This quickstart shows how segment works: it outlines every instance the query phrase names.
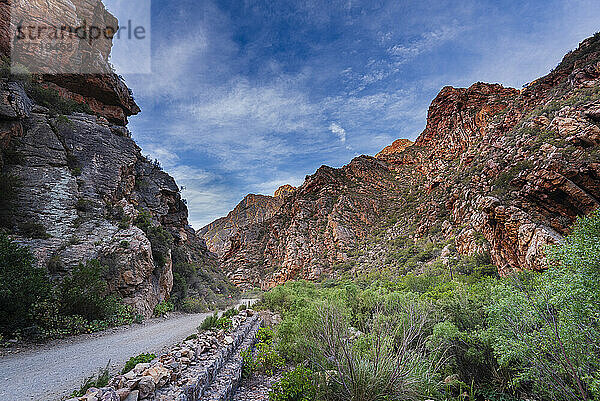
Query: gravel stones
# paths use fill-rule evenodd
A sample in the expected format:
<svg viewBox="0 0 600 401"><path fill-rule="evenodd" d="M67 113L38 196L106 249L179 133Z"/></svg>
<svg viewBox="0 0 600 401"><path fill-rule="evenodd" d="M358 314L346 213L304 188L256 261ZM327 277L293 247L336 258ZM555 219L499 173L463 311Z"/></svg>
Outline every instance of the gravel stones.
<svg viewBox="0 0 600 401"><path fill-rule="evenodd" d="M251 310L245 310L232 318L232 331L201 331L195 336L175 345L167 352L149 363L139 363L129 372L112 377L109 381L109 387L101 389L90 389L84 397L75 398L68 401L103 401L174 400L183 401L200 399L205 391L210 390L210 395L233 394L241 377L241 361L240 352L253 344L262 320Z"/></svg>

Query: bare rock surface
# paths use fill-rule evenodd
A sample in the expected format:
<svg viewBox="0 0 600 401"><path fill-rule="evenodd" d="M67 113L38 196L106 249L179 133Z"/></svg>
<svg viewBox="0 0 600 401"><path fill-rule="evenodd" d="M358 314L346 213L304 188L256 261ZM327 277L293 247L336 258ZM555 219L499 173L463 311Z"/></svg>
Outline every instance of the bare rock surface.
<svg viewBox="0 0 600 401"><path fill-rule="evenodd" d="M458 256L481 254L489 257L501 275L525 269L540 270L547 267L544 248L560 242L578 216L587 214L600 207L600 38L599 34L585 40L549 74L519 89L478 82L467 88L444 87L430 105L425 129L415 141L398 140L374 157L360 156L341 168L321 167L298 188L283 199L282 204L270 218L244 225L231 237L228 251L221 255L222 264L232 282L241 287L271 288L288 280L299 279L314 280L346 274L354 276L370 271L394 267L393 242L399 241L412 246L421 240L441 244L453 240ZM416 266L416 273L426 266Z"/></svg>

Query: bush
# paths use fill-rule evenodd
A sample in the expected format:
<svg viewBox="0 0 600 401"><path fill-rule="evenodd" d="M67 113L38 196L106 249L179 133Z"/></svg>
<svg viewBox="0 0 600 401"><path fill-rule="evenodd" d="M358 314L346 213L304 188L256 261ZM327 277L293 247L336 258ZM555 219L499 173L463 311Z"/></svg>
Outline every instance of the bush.
<svg viewBox="0 0 600 401"><path fill-rule="evenodd" d="M330 397L338 396L342 399L365 400L399 399L406 400L419 400L437 387L435 376L442 352L432 351L433 358L429 361L425 341L429 321L428 310L417 302L407 297L377 307L368 333L362 336L354 335L340 309L332 305L326 305L319 308L319 318L307 331L310 346L306 352L312 364L320 367L325 371L334 371L328 391Z"/></svg>
<svg viewBox="0 0 600 401"><path fill-rule="evenodd" d="M170 312L174 310L174 306L171 302L167 301L163 301L158 304L155 307L153 312L154 316L161 317L167 316L169 311Z"/></svg>
<svg viewBox="0 0 600 401"><path fill-rule="evenodd" d="M549 257L554 264L545 274L522 274L497 287L489 309L490 325L489 334L501 365L514 367L515 373L513 386L526 386L531 382L536 392L552 399L597 399L600 395L600 337L598 322L598 301L600 297L600 210L585 218L579 219L572 232L562 244L548 249Z"/></svg>
<svg viewBox="0 0 600 401"><path fill-rule="evenodd" d="M300 366L293 370L284 374L281 380L273 385L272 390L269 394L269 401L313 401L316 396L316 388L314 381L313 373L310 369Z"/></svg>
<svg viewBox="0 0 600 401"><path fill-rule="evenodd" d="M151 244L152 252L155 265L161 268L165 266L169 252L173 245L173 238L162 226L153 224L150 213L145 211L139 213L134 222L135 225L144 231Z"/></svg>
<svg viewBox="0 0 600 401"><path fill-rule="evenodd" d="M23 236L34 239L47 239L51 237L46 231L45 227L41 224L33 222L28 222L20 225L20 230Z"/></svg>
<svg viewBox="0 0 600 401"><path fill-rule="evenodd" d="M244 377L249 377L256 371L269 375L273 375L276 371L280 369L285 365L285 361L275 348L273 341L274 337L274 332L268 328L260 328L257 337L257 343L255 346L256 350L255 354L251 349L246 350L242 353L243 363L243 373Z"/></svg>
<svg viewBox="0 0 600 401"><path fill-rule="evenodd" d="M17 189L19 185L19 182L17 178L8 174L0 173L0 226L9 227L11 223L12 214L17 196Z"/></svg>
<svg viewBox="0 0 600 401"><path fill-rule="evenodd" d="M136 365L140 363L148 363L155 359L157 355L150 353L143 353L141 354L130 358L126 363L124 367L121 372L121 374L124 374L130 371L135 368Z"/></svg>
<svg viewBox="0 0 600 401"><path fill-rule="evenodd" d="M232 328L232 322L230 318L224 317L220 317L216 322L214 327L217 329L222 329L226 331L230 331Z"/></svg>
<svg viewBox="0 0 600 401"><path fill-rule="evenodd" d="M85 395L88 389L93 387L97 388L101 388L107 386L110 376L109 365L110 367L110 360L104 369L102 369L98 372L97 376L91 376L86 379L80 388L80 389L71 393L70 397L80 397Z"/></svg>
<svg viewBox="0 0 600 401"><path fill-rule="evenodd" d="M61 305L63 309L63 313L70 315L79 315L89 320L103 320L113 315L117 303L115 298L107 294L107 284L104 278L107 268L101 265L99 261L95 260L91 260L84 264L81 263L72 271L70 275L65 277L62 281L59 288Z"/></svg>
<svg viewBox="0 0 600 401"><path fill-rule="evenodd" d="M217 322L219 319L218 314L214 313L216 314L206 317L200 326L199 326L198 330L209 330L216 326Z"/></svg>
<svg viewBox="0 0 600 401"><path fill-rule="evenodd" d="M11 335L16 329L23 328L33 323L30 312L35 304L46 301L50 298L52 289L50 281L45 270L35 266L34 258L29 249L14 242L5 234L0 232L0 332Z"/></svg>
<svg viewBox="0 0 600 401"><path fill-rule="evenodd" d="M187 313L193 313L206 312L208 309L206 302L202 299L194 297L187 297L181 301L180 306L183 311Z"/></svg>
<svg viewBox="0 0 600 401"><path fill-rule="evenodd" d="M239 314L239 311L234 308L230 308L223 313L223 317L228 318L230 318Z"/></svg>
<svg viewBox="0 0 600 401"><path fill-rule="evenodd" d="M203 330L218 329L223 329L226 331L230 331L232 328L232 320L224 315L220 319L216 312L214 315L208 316L198 328L199 331Z"/></svg>

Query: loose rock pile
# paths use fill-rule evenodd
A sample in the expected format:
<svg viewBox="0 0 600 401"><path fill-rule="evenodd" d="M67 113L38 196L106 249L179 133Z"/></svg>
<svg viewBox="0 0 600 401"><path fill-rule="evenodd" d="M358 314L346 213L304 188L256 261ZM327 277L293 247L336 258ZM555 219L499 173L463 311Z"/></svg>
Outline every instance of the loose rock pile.
<svg viewBox="0 0 600 401"><path fill-rule="evenodd" d="M66 401L128 401L149 400L162 401L173 400L186 401L199 400L204 396L212 399L212 395L221 394L224 388L228 394L235 389L241 375L241 360L239 353L253 344L261 322L260 316L248 308L232 318L232 329L229 333L224 330L215 330L203 331L172 347L169 351L149 363L139 363L129 372L111 377L108 387L99 389L90 387L85 396L71 399ZM221 374L224 369L228 370L226 375Z"/></svg>

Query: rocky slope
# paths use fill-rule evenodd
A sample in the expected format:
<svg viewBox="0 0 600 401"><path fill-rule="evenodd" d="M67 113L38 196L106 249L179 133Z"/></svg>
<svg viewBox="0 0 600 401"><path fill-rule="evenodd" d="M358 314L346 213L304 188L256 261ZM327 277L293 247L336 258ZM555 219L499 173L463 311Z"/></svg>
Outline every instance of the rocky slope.
<svg viewBox="0 0 600 401"><path fill-rule="evenodd" d="M175 181L154 162L143 156L125 126L128 116L139 111L130 91L106 63L106 74L88 74L11 76L4 65L0 88L0 220L2 225L21 242L31 247L39 264L47 267L53 277L58 279L68 273L74 265L96 258L109 268L107 279L111 291L120 294L124 300L146 316L150 315L155 305L170 296L173 285L173 267L178 264L193 264L198 267L198 274L208 274L215 286L222 278L215 272L216 260L187 222L188 212ZM52 16L64 12L76 19L86 14L86 6L100 2L83 0L72 3L58 2L46 15L41 14L36 17L52 23ZM109 49L101 49L100 62L108 57ZM6 4L3 3L0 16L6 18ZM102 8L104 18L113 18ZM79 114L73 110L88 110Z"/></svg>
<svg viewBox="0 0 600 401"><path fill-rule="evenodd" d="M230 247L230 239L241 229L252 223L261 223L272 217L279 209L283 203L285 197L294 192L295 188L290 185L284 185L276 190L274 196L249 194L225 217L218 219L199 230L198 233L205 241L209 250L222 257Z"/></svg>
<svg viewBox="0 0 600 401"><path fill-rule="evenodd" d="M238 230L221 260L232 281L242 287L258 286L268 288L290 279L302 278L311 280L339 274L345 270L355 272L394 267L394 243L404 247L416 242L454 243L454 247L460 255L487 254L502 275L520 269L544 269L544 247L560 240L576 217L598 208L600 194L600 34L581 42L578 49L566 55L558 67L546 76L519 90L495 84L476 83L469 88L445 87L431 104L425 130L414 143L401 139L374 157L361 156L339 170L323 166L287 198L272 217L262 222L253 222Z"/></svg>

